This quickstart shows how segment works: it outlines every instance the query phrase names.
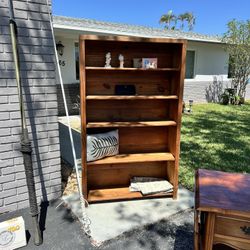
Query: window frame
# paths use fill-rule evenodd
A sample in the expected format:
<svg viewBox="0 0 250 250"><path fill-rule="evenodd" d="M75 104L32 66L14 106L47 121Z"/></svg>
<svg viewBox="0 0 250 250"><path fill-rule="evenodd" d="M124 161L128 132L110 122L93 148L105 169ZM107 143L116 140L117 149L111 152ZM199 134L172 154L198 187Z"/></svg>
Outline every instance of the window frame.
<svg viewBox="0 0 250 250"><path fill-rule="evenodd" d="M75 80L78 81L80 80L79 63L79 42L76 42L75 40L74 45L74 56L75 72ZM77 61L76 52L77 54L76 48L78 48L78 68L77 65ZM78 78L77 75L77 69L78 71Z"/></svg>
<svg viewBox="0 0 250 250"><path fill-rule="evenodd" d="M186 54L186 59L187 57L187 52L189 51L194 52L194 56L193 69L193 76L189 78L186 78L186 69L185 72L185 77L184 79L190 80L195 79L196 73L196 66L197 54L197 50L195 49L187 49Z"/></svg>

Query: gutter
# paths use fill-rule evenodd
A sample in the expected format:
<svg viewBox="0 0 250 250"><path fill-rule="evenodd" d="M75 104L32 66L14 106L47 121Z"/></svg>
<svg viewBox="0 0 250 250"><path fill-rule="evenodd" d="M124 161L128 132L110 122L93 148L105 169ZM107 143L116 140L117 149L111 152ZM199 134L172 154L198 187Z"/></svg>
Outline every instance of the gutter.
<svg viewBox="0 0 250 250"><path fill-rule="evenodd" d="M137 33L118 31L113 31L105 29L92 28L75 26L60 24L53 23L53 27L54 29L63 30L67 30L79 32L86 32L103 33L113 35L133 36L139 37L156 38L166 38L181 39L185 39L189 41L198 42L213 43L218 44L222 44L224 43L219 40L208 40L196 38L188 38L184 36L179 37L167 36L158 36L142 35L141 33Z"/></svg>

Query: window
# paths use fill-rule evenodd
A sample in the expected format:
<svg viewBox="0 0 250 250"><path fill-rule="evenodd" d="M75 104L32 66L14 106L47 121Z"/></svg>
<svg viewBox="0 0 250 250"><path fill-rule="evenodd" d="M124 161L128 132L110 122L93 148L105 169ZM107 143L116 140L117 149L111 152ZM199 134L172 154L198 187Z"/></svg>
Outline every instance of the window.
<svg viewBox="0 0 250 250"><path fill-rule="evenodd" d="M186 79L190 79L194 78L194 71L195 55L195 51L187 51L186 58L186 68L185 77Z"/></svg>
<svg viewBox="0 0 250 250"><path fill-rule="evenodd" d="M234 69L234 62L232 57L230 56L229 55L228 69L228 78L232 78L233 77Z"/></svg>
<svg viewBox="0 0 250 250"><path fill-rule="evenodd" d="M79 44L77 43L75 43L75 64L76 76L76 80L79 80Z"/></svg>

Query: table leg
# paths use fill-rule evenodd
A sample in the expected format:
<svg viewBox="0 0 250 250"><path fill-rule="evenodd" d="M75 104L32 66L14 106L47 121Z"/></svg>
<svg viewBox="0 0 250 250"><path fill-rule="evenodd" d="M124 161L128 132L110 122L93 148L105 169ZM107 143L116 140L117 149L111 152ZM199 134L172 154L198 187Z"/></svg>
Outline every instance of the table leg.
<svg viewBox="0 0 250 250"><path fill-rule="evenodd" d="M200 249L199 246L200 235L199 232L199 213L195 208L194 213L194 250L198 250Z"/></svg>
<svg viewBox="0 0 250 250"><path fill-rule="evenodd" d="M205 227L204 242L203 249L206 250L212 250L213 246L214 229L215 221L215 213L208 212L205 223Z"/></svg>

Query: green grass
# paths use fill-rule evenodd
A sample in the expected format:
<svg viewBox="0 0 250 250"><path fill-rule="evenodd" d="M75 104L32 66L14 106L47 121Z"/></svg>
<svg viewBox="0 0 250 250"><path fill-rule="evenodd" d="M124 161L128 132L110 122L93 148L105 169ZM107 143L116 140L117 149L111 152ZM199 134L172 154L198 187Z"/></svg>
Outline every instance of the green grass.
<svg viewBox="0 0 250 250"><path fill-rule="evenodd" d="M196 169L203 168L231 172L250 173L250 101L244 105L240 106L226 106L218 104L202 104L193 106L193 113L190 115L184 114L182 120L180 173L180 183L192 191L194 184L194 173Z"/></svg>

